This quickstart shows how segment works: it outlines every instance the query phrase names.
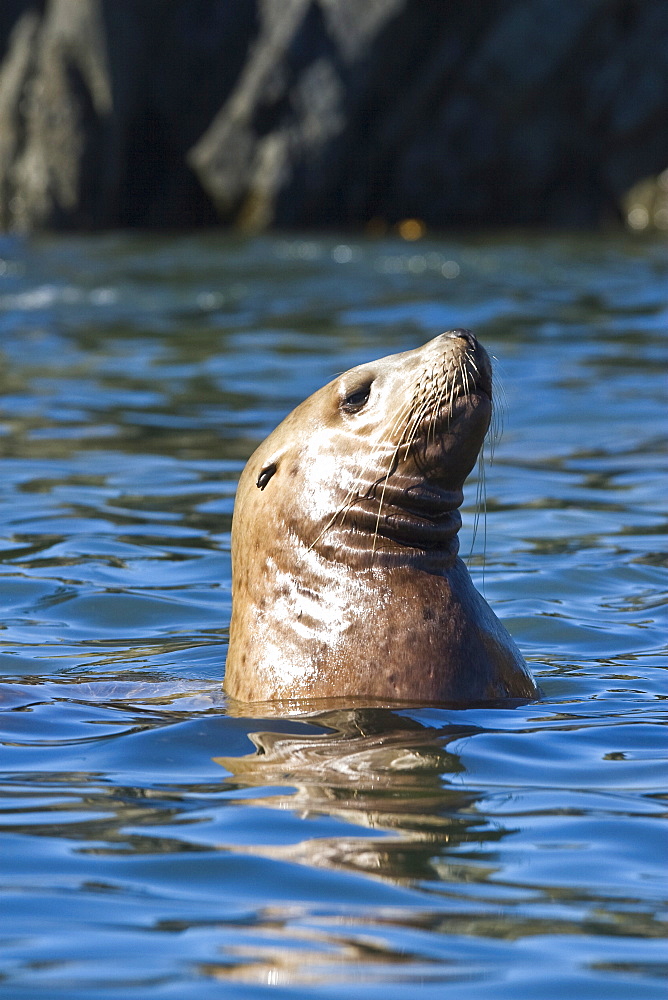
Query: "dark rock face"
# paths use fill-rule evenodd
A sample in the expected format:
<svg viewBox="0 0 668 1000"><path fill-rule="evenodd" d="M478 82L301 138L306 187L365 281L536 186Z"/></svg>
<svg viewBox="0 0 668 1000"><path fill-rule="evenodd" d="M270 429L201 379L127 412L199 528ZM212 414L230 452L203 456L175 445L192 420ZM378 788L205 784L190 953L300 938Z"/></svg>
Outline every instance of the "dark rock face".
<svg viewBox="0 0 668 1000"><path fill-rule="evenodd" d="M420 218L433 227L506 224L593 225L617 215L623 194L637 181L668 166L668 3L664 0L414 0L48 0L3 0L0 12L0 225L6 228L199 225L219 220L247 227L363 224L372 219Z"/></svg>
<svg viewBox="0 0 668 1000"><path fill-rule="evenodd" d="M91 228L124 225L189 226L215 220L213 206L185 161L188 150L208 126L239 77L256 30L255 0L194 0L174 3L161 0L47 0L42 4L14 1L16 15L9 36L0 42L5 54L0 70L0 225L6 227ZM11 20L4 14L0 28Z"/></svg>

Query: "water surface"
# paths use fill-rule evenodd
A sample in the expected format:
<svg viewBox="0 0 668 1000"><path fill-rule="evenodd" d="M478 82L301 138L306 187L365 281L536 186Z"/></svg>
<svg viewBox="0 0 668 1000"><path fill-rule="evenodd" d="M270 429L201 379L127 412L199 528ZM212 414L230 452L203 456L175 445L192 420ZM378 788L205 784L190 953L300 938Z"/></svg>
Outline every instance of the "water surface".
<svg viewBox="0 0 668 1000"><path fill-rule="evenodd" d="M240 997L329 998L659 998L666 970L665 801L665 352L668 323L668 254L665 243L603 238L482 237L414 243L294 237L241 241L211 234L175 238L122 235L0 242L0 996L15 999ZM461 544L475 580L530 660L545 692L542 702L514 708L372 710L350 705L301 719L239 717L221 695L230 607L229 531L236 479L255 446L302 397L351 365L417 345L455 325L473 327L493 356L503 390L492 464L484 466L486 513L474 535L476 476L468 484Z"/></svg>

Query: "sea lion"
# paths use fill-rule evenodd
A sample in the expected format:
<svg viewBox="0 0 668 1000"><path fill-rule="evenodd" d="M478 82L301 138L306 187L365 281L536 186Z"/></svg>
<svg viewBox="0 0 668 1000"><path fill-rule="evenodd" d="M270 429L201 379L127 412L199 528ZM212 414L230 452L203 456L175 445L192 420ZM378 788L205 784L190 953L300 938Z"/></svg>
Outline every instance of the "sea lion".
<svg viewBox="0 0 668 1000"><path fill-rule="evenodd" d="M470 331L453 329L419 348L355 367L319 390L294 409L250 458L240 478L232 525L233 606L225 681L225 691L239 701L348 698L464 703L536 697L537 687L512 638L477 591L457 553L463 483L475 464L492 414L492 372L488 355Z"/></svg>

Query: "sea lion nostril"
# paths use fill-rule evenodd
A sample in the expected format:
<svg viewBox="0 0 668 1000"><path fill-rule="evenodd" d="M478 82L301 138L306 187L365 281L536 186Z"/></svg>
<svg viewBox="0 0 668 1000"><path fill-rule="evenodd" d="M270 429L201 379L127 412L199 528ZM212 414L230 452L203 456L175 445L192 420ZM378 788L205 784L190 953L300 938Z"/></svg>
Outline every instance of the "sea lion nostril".
<svg viewBox="0 0 668 1000"><path fill-rule="evenodd" d="M477 339L471 331L464 329L457 329L448 332L449 337L457 339L462 339L468 343L471 348L475 349L477 346Z"/></svg>

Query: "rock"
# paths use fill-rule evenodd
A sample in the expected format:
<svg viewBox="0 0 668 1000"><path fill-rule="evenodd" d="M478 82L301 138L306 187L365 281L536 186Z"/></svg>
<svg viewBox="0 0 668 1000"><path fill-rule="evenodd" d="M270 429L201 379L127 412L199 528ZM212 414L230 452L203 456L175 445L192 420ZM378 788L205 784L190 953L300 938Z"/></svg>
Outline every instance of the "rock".
<svg viewBox="0 0 668 1000"><path fill-rule="evenodd" d="M178 0L3 0L0 12L0 223L4 228L89 228L132 225L181 226L221 222L247 228L363 225L372 220L420 219L430 227L477 225L594 225L623 216L623 195L640 179L659 174L668 164L668 4L663 0L485 0L474 5L438 0Z"/></svg>
<svg viewBox="0 0 668 1000"><path fill-rule="evenodd" d="M668 232L668 168L658 176L644 179L633 186L623 199L622 204L625 219L629 229L637 232L645 230Z"/></svg>
<svg viewBox="0 0 668 1000"><path fill-rule="evenodd" d="M22 127L20 106L27 83L34 70L34 49L39 27L39 20L36 14L26 11L18 18L9 40L9 49L0 68L0 227L7 228L16 221L18 205L15 195L16 186L14 168L22 150Z"/></svg>
<svg viewBox="0 0 668 1000"><path fill-rule="evenodd" d="M17 76L23 85L18 102L15 159L7 180L16 189L10 204L11 215L21 229L52 219L57 226L72 216L83 222L95 212L97 201L92 185L92 159L99 146L104 143L104 121L111 113L112 101L104 31L96 0L57 0L48 8L43 27L35 30L33 14L24 14L17 25L9 58L22 69Z"/></svg>
<svg viewBox="0 0 668 1000"><path fill-rule="evenodd" d="M232 9L224 0L165 5L161 0L48 0L40 14L35 3L24 2L7 41L0 76L0 221L5 228L85 229L123 225L188 225L214 221L213 208L186 162L186 151L203 132L238 77L256 24L254 0L236 0ZM228 57L222 61L219 54L228 47Z"/></svg>

